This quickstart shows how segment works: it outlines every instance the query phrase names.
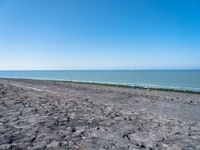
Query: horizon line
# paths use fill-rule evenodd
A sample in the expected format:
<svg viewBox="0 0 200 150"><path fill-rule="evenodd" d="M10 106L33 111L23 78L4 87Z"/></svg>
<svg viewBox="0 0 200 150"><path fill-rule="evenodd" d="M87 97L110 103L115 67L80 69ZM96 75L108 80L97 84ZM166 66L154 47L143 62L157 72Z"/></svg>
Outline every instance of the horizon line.
<svg viewBox="0 0 200 150"><path fill-rule="evenodd" d="M184 70L182 71L187 70L200 70L200 68L184 68L186 69L179 68L173 69L175 68L163 69L148 69L144 68L146 69L0 69L0 71L124 71L122 70L127 71L149 71L147 70L152 71L161 70L165 71L166 69L166 71L181 70L179 71Z"/></svg>

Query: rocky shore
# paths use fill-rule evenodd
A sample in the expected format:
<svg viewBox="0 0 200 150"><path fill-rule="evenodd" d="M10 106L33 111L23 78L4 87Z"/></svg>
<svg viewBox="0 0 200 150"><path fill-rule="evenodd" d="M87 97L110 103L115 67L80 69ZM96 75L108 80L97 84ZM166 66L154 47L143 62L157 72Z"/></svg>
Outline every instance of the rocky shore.
<svg viewBox="0 0 200 150"><path fill-rule="evenodd" d="M174 92L168 92L152 90L124 88L99 85L82 84L66 82L34 80L16 79L0 79L0 150L55 150L135 150L139 149L156 150L160 149L169 150L200 150L200 95L194 94L189 94Z"/></svg>

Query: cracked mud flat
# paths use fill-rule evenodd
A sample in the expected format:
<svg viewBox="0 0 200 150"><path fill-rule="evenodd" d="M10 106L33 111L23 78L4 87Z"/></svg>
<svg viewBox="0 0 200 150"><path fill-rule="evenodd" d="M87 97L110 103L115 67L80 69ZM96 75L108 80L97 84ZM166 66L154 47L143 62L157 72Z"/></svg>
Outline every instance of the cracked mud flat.
<svg viewBox="0 0 200 150"><path fill-rule="evenodd" d="M140 89L133 89L84 84L48 81L13 79L0 79L0 150L8 149L15 150L25 149L36 150L44 149L51 150L73 149L76 150L104 150L108 149L115 150L131 150L144 149L153 150L162 149L181 150L200 149L200 95L179 93L171 92L151 91Z"/></svg>

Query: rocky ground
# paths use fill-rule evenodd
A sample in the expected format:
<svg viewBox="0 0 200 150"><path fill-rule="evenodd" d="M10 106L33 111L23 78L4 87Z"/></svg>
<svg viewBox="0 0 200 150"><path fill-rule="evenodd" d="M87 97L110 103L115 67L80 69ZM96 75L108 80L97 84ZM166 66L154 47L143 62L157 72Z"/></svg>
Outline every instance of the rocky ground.
<svg viewBox="0 0 200 150"><path fill-rule="evenodd" d="M184 150L200 150L200 95L170 92L152 91L141 89L135 89L83 84L49 81L45 81L14 79L0 79L0 150L19 150L23 149L32 150L48 149L46 150L60 150L64 149L71 150L133 150L142 149L155 150L159 149Z"/></svg>

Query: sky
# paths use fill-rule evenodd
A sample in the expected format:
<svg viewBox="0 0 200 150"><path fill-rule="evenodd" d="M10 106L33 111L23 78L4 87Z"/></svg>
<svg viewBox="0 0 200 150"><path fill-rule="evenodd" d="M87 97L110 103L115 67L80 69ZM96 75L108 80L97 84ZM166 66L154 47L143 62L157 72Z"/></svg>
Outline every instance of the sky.
<svg viewBox="0 0 200 150"><path fill-rule="evenodd" d="M200 69L200 0L0 0L0 70L41 70L102 69Z"/></svg>

